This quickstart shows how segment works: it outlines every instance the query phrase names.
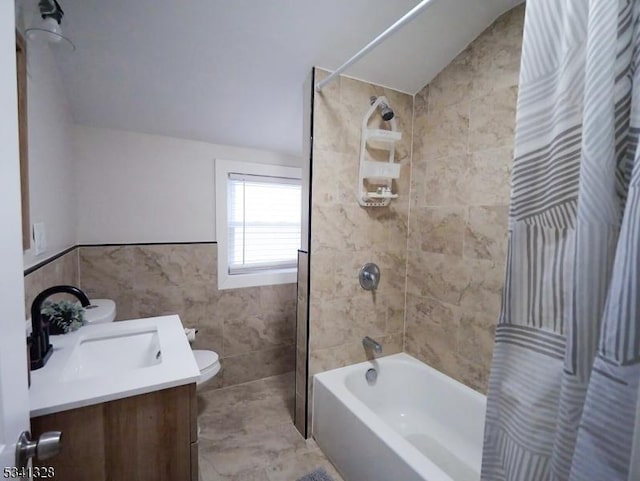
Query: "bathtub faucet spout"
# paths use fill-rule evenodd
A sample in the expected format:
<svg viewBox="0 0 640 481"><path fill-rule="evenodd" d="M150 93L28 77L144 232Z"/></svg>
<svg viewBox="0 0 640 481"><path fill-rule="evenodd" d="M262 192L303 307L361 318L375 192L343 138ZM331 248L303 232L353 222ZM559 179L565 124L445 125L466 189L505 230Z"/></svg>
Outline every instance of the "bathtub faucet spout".
<svg viewBox="0 0 640 481"><path fill-rule="evenodd" d="M382 345L370 337L368 336L367 336L363 338L362 342L365 349L369 348L373 349L375 353L382 353Z"/></svg>

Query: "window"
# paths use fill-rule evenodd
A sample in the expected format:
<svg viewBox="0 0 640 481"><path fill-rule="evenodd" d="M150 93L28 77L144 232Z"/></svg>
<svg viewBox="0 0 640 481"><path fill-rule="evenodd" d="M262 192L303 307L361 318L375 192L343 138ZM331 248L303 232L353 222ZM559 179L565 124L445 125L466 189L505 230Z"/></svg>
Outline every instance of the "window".
<svg viewBox="0 0 640 481"><path fill-rule="evenodd" d="M301 171L297 168L240 162L216 160L216 226L218 246L218 283L220 289L296 282L297 251L300 246L301 224Z"/></svg>

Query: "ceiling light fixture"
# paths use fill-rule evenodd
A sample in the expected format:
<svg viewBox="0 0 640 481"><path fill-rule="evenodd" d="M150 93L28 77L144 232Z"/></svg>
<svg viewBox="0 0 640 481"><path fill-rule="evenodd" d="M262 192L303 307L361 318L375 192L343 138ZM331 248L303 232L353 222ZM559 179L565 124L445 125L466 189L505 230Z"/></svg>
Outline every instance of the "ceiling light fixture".
<svg viewBox="0 0 640 481"><path fill-rule="evenodd" d="M72 41L62 34L61 23L64 13L60 5L57 0L40 0L38 4L40 12L41 20L35 25L25 30L25 34L28 40L42 40L52 44L64 45L74 51L76 48Z"/></svg>

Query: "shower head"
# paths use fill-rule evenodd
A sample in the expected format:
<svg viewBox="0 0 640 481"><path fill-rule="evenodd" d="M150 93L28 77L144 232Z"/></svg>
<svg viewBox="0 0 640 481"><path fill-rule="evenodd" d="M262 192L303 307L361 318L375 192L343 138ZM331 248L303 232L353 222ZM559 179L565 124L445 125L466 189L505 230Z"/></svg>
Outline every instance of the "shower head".
<svg viewBox="0 0 640 481"><path fill-rule="evenodd" d="M378 108L380 111L381 117L382 117L384 121L389 121L394 118L394 113L392 109L385 102L381 102L378 106ZM371 95L370 100L370 104L372 105L377 101L377 97Z"/></svg>

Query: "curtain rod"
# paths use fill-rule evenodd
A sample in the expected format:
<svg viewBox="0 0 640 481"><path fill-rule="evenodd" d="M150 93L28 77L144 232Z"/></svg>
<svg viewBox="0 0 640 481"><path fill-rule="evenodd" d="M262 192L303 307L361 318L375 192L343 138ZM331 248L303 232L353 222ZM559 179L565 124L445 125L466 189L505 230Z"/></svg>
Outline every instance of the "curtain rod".
<svg viewBox="0 0 640 481"><path fill-rule="evenodd" d="M434 3L434 0L422 0L422 1L373 40L353 56L326 78L316 84L316 91L321 91L323 87L332 81L345 70L364 56L394 33L426 10L426 8Z"/></svg>

